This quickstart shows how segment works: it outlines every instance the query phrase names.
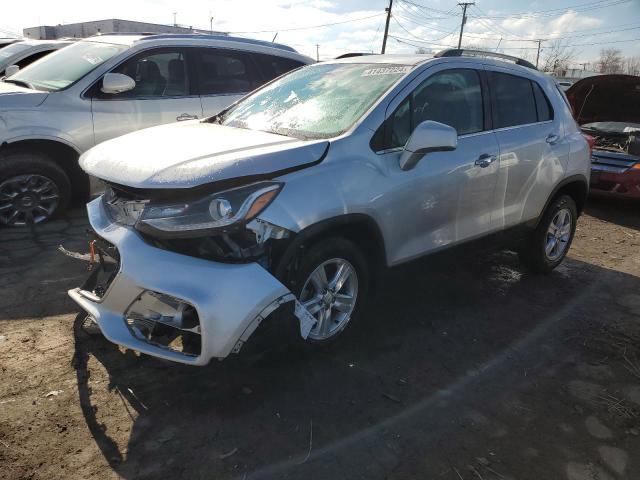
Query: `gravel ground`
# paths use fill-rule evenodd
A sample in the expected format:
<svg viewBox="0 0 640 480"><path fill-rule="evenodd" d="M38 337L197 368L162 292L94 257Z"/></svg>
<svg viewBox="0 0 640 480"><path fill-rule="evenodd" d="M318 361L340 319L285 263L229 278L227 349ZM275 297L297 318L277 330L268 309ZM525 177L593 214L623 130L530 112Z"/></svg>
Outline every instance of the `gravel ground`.
<svg viewBox="0 0 640 480"><path fill-rule="evenodd" d="M372 479L464 479L600 480L640 479L640 205L593 199L581 219L568 260L550 276L534 276L522 271L514 254L505 252L479 258L420 261L390 271L363 321L333 348L313 353L287 351L256 357L231 359L201 368L173 365L115 347L100 336L89 336L79 328L81 317L65 291L80 284L86 274L85 266L56 252L58 244L85 251L83 210L32 231L0 230L0 479L158 478L225 479L229 478Z"/></svg>

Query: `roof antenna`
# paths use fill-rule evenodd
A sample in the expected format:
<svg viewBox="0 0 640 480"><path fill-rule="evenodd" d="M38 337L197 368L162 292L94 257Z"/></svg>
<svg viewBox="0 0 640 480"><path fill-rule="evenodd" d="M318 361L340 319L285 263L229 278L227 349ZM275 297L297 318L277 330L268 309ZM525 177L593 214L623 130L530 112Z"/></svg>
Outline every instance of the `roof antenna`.
<svg viewBox="0 0 640 480"><path fill-rule="evenodd" d="M274 43L277 37L279 32L276 32L276 33L273 38L271 42L272 43Z"/></svg>

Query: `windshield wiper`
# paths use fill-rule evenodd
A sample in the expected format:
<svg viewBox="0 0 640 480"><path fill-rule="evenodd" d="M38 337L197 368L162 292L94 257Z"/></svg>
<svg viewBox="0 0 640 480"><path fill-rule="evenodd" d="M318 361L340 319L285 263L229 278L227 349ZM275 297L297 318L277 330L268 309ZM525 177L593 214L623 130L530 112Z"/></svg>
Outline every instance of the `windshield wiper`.
<svg viewBox="0 0 640 480"><path fill-rule="evenodd" d="M2 80L6 83L10 83L27 88L34 90L36 90L34 86L31 84L25 81L10 79L11 78Z"/></svg>

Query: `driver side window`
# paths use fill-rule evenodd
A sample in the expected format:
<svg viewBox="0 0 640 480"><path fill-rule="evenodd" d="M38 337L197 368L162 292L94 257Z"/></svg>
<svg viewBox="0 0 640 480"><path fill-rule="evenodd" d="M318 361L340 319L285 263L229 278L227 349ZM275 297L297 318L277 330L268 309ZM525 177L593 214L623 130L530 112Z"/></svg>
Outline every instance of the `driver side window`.
<svg viewBox="0 0 640 480"><path fill-rule="evenodd" d="M423 121L430 120L442 123L454 127L460 135L481 132L484 128L484 117L482 93L480 79L477 71L470 69L453 69L437 73L427 79L414 90L396 110L390 119L388 126L390 131L389 148L403 147L406 143L414 128Z"/></svg>

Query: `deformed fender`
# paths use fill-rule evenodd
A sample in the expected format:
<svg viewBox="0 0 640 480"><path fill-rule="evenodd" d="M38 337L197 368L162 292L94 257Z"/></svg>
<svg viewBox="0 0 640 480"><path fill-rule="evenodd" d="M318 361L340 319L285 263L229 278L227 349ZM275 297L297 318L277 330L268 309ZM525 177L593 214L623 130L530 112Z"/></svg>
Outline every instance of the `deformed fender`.
<svg viewBox="0 0 640 480"><path fill-rule="evenodd" d="M78 304L95 318L104 335L113 342L150 355L192 365L205 365L213 358L223 358L233 351L241 337L248 337L257 326L256 320L264 318L274 302L282 301L292 293L269 272L256 263L242 264L225 264L188 256L160 249L148 244L130 227L112 223L106 214L100 198L89 203L87 208L91 225L99 236L116 246L120 254L120 265L118 273L102 298L95 298L91 293L76 289L69 290L69 294ZM203 347L199 356L186 355L142 340L131 334L125 323L124 316L134 301L145 291L156 292L174 297L192 305L199 315Z"/></svg>

